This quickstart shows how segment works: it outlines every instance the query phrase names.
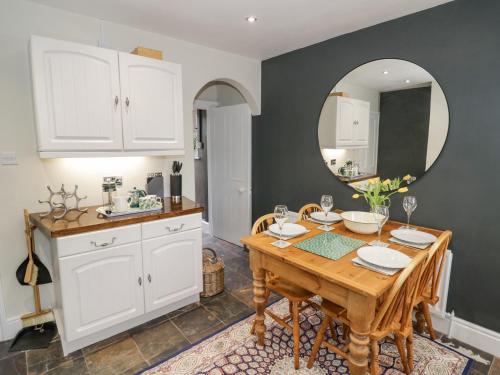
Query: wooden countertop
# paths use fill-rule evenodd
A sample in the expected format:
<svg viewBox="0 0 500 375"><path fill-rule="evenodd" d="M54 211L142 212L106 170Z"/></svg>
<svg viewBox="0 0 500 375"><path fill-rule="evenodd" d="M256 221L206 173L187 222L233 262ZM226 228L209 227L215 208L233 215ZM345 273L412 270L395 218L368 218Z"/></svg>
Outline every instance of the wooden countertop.
<svg viewBox="0 0 500 375"><path fill-rule="evenodd" d="M179 216L203 212L202 206L184 197L182 198L182 202L176 204L172 203L170 197L164 199L164 208L160 211L146 213L127 215L119 217L110 218L106 218L96 212L97 206L88 207L88 213L69 212L65 219L55 221L49 216L42 219L39 212L30 215L31 221L46 235L53 238L95 231L123 226L162 219Z"/></svg>
<svg viewBox="0 0 500 375"><path fill-rule="evenodd" d="M357 182L373 178L378 177L378 174L363 174L365 175L360 175L352 177L345 176L339 175L335 175L343 182L349 183L356 182Z"/></svg>

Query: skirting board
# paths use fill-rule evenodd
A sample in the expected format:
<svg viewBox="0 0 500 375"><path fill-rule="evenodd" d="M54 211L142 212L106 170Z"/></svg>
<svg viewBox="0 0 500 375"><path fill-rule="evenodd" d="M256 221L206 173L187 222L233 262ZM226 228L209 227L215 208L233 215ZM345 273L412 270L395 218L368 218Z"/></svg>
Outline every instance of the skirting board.
<svg viewBox="0 0 500 375"><path fill-rule="evenodd" d="M431 309L432 320L435 330L445 334L449 338L453 338L493 355L499 357L500 355L500 333L483 327L459 318L454 315L454 313L448 313L442 314Z"/></svg>

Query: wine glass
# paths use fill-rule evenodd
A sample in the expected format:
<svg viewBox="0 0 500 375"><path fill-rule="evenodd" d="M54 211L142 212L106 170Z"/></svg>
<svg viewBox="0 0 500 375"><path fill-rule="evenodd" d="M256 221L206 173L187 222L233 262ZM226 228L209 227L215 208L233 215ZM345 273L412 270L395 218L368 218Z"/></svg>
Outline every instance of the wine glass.
<svg viewBox="0 0 500 375"><path fill-rule="evenodd" d="M328 219L328 214L333 207L333 197L330 195L322 195L320 203L325 215L325 222L324 224L320 226L320 228L325 230L329 230L331 229L326 223Z"/></svg>
<svg viewBox="0 0 500 375"><path fill-rule="evenodd" d="M381 241L381 231L386 222L388 221L389 217L389 209L387 206L383 205L375 205L372 212L374 214L374 218L377 224L378 232L378 240L372 242L372 245L379 246L386 246L386 244L385 243Z"/></svg>
<svg viewBox="0 0 500 375"><path fill-rule="evenodd" d="M276 205L274 211L274 218L279 228L279 241L275 244L278 246L283 246L287 245L287 242L282 240L282 231L284 223L288 220L288 211L287 206L283 205Z"/></svg>
<svg viewBox="0 0 500 375"><path fill-rule="evenodd" d="M405 196L403 200L403 207L407 215L407 223L406 227L407 229L411 229L410 224L410 219L412 214L415 210L417 207L417 198L414 196Z"/></svg>

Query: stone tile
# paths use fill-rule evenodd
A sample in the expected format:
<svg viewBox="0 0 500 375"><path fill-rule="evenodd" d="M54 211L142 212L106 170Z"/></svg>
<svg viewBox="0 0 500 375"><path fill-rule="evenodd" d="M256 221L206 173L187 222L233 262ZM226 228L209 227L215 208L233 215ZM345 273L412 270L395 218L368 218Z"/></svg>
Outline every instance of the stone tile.
<svg viewBox="0 0 500 375"><path fill-rule="evenodd" d="M241 274L230 270L225 270L224 278L225 286L225 290L231 291L239 289L246 287L251 288L253 283L252 279Z"/></svg>
<svg viewBox="0 0 500 375"><path fill-rule="evenodd" d="M60 341L52 341L48 348L32 350L26 352L28 368L28 374L38 374L46 372L57 367L62 363L66 361L81 358L83 354L80 349L64 357Z"/></svg>
<svg viewBox="0 0 500 375"><path fill-rule="evenodd" d="M20 353L22 352L10 352L8 351L13 341L14 340L9 340L7 341L0 342L0 360L10 357L11 357Z"/></svg>
<svg viewBox="0 0 500 375"><path fill-rule="evenodd" d="M226 261L225 264L225 271L228 272L234 272L244 276L249 279L253 278L252 272L250 268L248 258L238 257Z"/></svg>
<svg viewBox="0 0 500 375"><path fill-rule="evenodd" d="M237 299L233 296L226 292L222 293L202 302L207 309L215 314L222 321L227 324L231 322L236 318L244 315L248 315L252 313L252 309L244 303Z"/></svg>
<svg viewBox="0 0 500 375"><path fill-rule="evenodd" d="M126 339L110 345L105 348L95 352L85 355L85 359L89 373L97 375L120 374L131 369L135 369L139 366L142 368L148 366L141 354L134 340L130 337Z"/></svg>
<svg viewBox="0 0 500 375"><path fill-rule="evenodd" d="M167 318L170 319L177 316L185 313L200 307L200 303L193 303L191 304L190 304L181 308L171 312L166 315Z"/></svg>
<svg viewBox="0 0 500 375"><path fill-rule="evenodd" d="M488 375L500 375L500 358L496 357L495 357L490 367L490 369Z"/></svg>
<svg viewBox="0 0 500 375"><path fill-rule="evenodd" d="M218 319L216 315L208 310L201 306L184 314L178 316L171 319L174 324L189 341L190 341L200 333L198 332L203 332L209 329L222 322Z"/></svg>
<svg viewBox="0 0 500 375"><path fill-rule="evenodd" d="M24 375L27 373L26 358L25 353L19 353L12 355L0 360L0 375Z"/></svg>
<svg viewBox="0 0 500 375"><path fill-rule="evenodd" d="M85 361L83 357L75 359L71 359L63 362L57 367L47 372L46 375L88 375L89 373Z"/></svg>
<svg viewBox="0 0 500 375"><path fill-rule="evenodd" d="M190 344L187 340L175 326L169 321L167 321L136 334L133 334L132 337L138 346L141 353L148 363L155 363L157 357L166 357Z"/></svg>
<svg viewBox="0 0 500 375"><path fill-rule="evenodd" d="M113 336L86 347L82 349L83 354L86 355L95 352L104 348L110 345L126 339L130 337L130 336L129 332L123 332L121 333Z"/></svg>
<svg viewBox="0 0 500 375"><path fill-rule="evenodd" d="M197 342L206 338L219 331L220 331L226 327L226 325L222 323L219 323L205 330L197 332L193 335L189 337L189 340L191 344L197 343Z"/></svg>

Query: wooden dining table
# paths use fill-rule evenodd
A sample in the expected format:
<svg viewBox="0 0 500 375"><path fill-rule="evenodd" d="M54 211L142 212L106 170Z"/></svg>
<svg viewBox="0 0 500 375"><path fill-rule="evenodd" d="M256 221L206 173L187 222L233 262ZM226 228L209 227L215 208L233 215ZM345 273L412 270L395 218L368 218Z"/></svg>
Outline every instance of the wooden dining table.
<svg viewBox="0 0 500 375"><path fill-rule="evenodd" d="M355 375L366 374L368 370L369 342L369 333L379 300L391 287L399 275L399 272L392 276L388 276L351 263L357 255L355 250L337 260L332 260L295 247L293 245L324 232L317 228L319 224L308 221L297 222L307 228L310 232L288 240L292 245L285 248L278 248L272 245L277 239L264 233L244 237L240 240L249 249L250 265L253 275L253 285L256 327L255 332L259 345L264 345L266 328L264 323L265 297L265 276L268 272L294 283L345 308L350 325L350 337L348 357L350 373ZM383 228L381 239L390 244L390 248L400 251L411 257L420 251L428 251L428 249L420 250L389 242L391 230L400 228L404 224L389 220ZM377 234L365 235L353 233L344 226L343 221L333 225L333 233L362 240L368 243L377 238ZM422 227L415 228L439 236L443 231Z"/></svg>

